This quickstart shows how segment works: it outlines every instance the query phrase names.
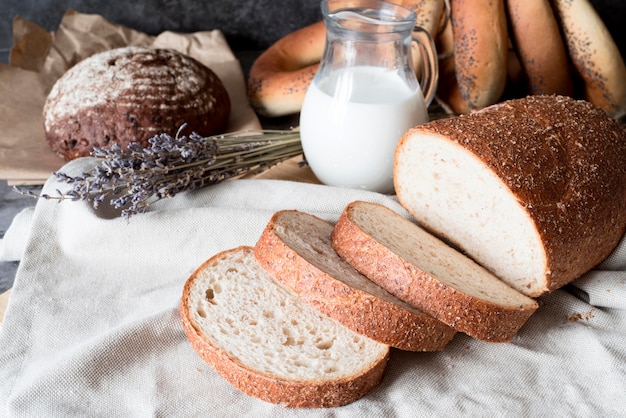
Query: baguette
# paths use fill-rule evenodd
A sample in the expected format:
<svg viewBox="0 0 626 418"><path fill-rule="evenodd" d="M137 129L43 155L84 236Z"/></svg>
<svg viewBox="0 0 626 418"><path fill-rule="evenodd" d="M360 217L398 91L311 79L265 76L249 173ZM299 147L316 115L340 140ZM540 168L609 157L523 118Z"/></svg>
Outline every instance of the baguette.
<svg viewBox="0 0 626 418"><path fill-rule="evenodd" d="M300 297L316 309L356 332L383 343L403 350L414 351L435 351L443 349L456 333L452 328L398 299L362 275L337 255L331 245L330 236L333 229L333 224L312 215L292 210L276 212L266 227L255 247L255 255L259 264Z"/></svg>
<svg viewBox="0 0 626 418"><path fill-rule="evenodd" d="M408 131L400 141L395 151L394 180L398 200L423 227L452 243L515 289L531 297L535 297L563 286L592 268L609 255L624 234L626 225L626 131L617 121L589 103L563 96L536 95L500 103L468 115L429 122Z"/></svg>
<svg viewBox="0 0 626 418"><path fill-rule="evenodd" d="M456 329L478 339L491 342L509 342L538 307L536 301L514 290L475 262L438 239L407 219L381 205L358 201L347 206L336 224L332 234L332 244L338 254L363 274L400 299L405 301Z"/></svg>
<svg viewBox="0 0 626 418"><path fill-rule="evenodd" d="M361 398L380 383L389 357L389 347L355 333L317 312L284 287L256 263L252 247L239 247L218 254L205 262L190 276L184 286L180 310L184 331L197 354L238 390L267 402L283 404L288 407L320 408L341 406Z"/></svg>

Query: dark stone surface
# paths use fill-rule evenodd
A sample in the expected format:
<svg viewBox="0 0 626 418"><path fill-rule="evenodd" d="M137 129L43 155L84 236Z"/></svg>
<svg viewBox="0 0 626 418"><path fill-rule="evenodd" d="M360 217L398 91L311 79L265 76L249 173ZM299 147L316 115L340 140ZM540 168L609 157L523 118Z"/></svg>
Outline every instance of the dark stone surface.
<svg viewBox="0 0 626 418"><path fill-rule="evenodd" d="M17 15L34 22L51 31L56 29L63 15L68 8L72 8L82 13L92 13L99 14L111 21L152 35L168 30L180 32L191 32L216 29L222 30L233 50L260 50L266 48L281 37L294 30L320 19L319 0L205 0L201 1L189 0L152 0L130 1L95 0L0 0L0 50L4 63L12 43L12 20Z"/></svg>
<svg viewBox="0 0 626 418"><path fill-rule="evenodd" d="M320 19L319 0L148 0L132 1L98 0L0 0L0 59L5 63L12 43L12 20L17 15L34 22L51 31L56 29L65 11L70 7L82 13L98 13L113 22L154 35L166 30L185 32L216 29L222 30L234 50L255 50L264 49L289 32ZM613 35L622 53L626 57L626 0L591 0Z"/></svg>

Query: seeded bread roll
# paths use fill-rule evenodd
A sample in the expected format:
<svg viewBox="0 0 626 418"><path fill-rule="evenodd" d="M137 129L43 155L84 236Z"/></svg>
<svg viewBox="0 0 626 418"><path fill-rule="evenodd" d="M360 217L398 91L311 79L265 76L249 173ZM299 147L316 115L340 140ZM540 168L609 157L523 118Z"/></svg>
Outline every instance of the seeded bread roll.
<svg viewBox="0 0 626 418"><path fill-rule="evenodd" d="M67 160L89 155L94 147L105 147L117 144L124 147L131 142L137 142L146 147L153 136L163 133L175 135L183 124L187 124L184 134L195 132L204 136L221 133L226 127L230 115L231 103L224 85L215 73L194 59L172 50L141 47L124 47L96 54L80 62L66 72L54 85L47 98L43 112L46 139L53 150Z"/></svg>
<svg viewBox="0 0 626 418"><path fill-rule="evenodd" d="M518 292L472 260L402 216L381 205L356 200L347 206L336 224L332 234L332 245L340 256L363 274L397 297L427 313L456 329L478 339L491 342L509 342L539 306L534 300Z"/></svg>
<svg viewBox="0 0 626 418"><path fill-rule="evenodd" d="M278 212L271 219L255 247L255 256L260 265L301 298L316 309L356 332L380 342L403 350L414 351L437 351L443 349L456 333L452 328L398 299L359 273L338 255L332 247L330 237L334 226L328 222L309 214L287 210Z"/></svg>
<svg viewBox="0 0 626 418"><path fill-rule="evenodd" d="M616 119L626 116L626 64L611 34L589 0L552 0L553 7L560 22L571 59L578 74L584 80L584 98L604 110Z"/></svg>
<svg viewBox="0 0 626 418"><path fill-rule="evenodd" d="M460 109L463 114L498 102L505 89L507 80L507 72L508 36L504 0L494 0L486 2L482 0L451 0L451 20L453 28L454 46L454 63L457 81L463 101L464 107Z"/></svg>
<svg viewBox="0 0 626 418"><path fill-rule="evenodd" d="M341 406L361 398L380 383L388 360L389 347L355 333L316 311L284 287L256 263L252 247L240 247L217 254L199 267L185 283L180 310L184 330L194 350L225 379L240 391L268 402L282 404L288 407L320 408Z"/></svg>
<svg viewBox="0 0 626 418"><path fill-rule="evenodd" d="M626 132L618 122L590 103L563 96L537 96L500 103L468 115L429 122L408 131L396 147L394 173L395 189L400 202L423 227L451 242L518 291L534 297L561 287L592 268L609 255L624 234L626 225Z"/></svg>
<svg viewBox="0 0 626 418"><path fill-rule="evenodd" d="M513 42L523 68L528 78L528 89L530 94L556 94L573 96L573 82L568 54L561 35L560 29L549 0L506 0L508 14Z"/></svg>

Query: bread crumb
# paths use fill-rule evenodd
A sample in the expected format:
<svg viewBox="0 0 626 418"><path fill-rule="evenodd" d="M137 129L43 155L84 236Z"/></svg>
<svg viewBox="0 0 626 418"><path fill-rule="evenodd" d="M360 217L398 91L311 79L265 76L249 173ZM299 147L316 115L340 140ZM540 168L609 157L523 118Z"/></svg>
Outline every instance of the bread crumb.
<svg viewBox="0 0 626 418"><path fill-rule="evenodd" d="M569 322L576 322L582 320L588 321L596 316L593 315L593 309L585 313L575 313L569 316L568 319Z"/></svg>

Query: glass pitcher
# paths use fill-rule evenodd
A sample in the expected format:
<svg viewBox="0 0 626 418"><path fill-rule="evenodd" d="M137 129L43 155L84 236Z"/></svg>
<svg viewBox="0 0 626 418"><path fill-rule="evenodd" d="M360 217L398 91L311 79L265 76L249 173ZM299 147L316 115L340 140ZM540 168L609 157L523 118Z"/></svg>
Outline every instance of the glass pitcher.
<svg viewBox="0 0 626 418"><path fill-rule="evenodd" d="M438 65L434 42L426 30L415 26L416 16L414 12L398 5L378 0L322 0L321 7L326 33L326 44L319 68L305 96L300 115L300 134L305 157L313 172L322 183L335 186L364 189L384 193L393 193L393 160L396 144L404 133L410 128L428 121L427 108L434 96L438 78ZM412 54L412 42L417 42L420 59L414 60ZM413 65L414 61L421 64L419 84Z"/></svg>

